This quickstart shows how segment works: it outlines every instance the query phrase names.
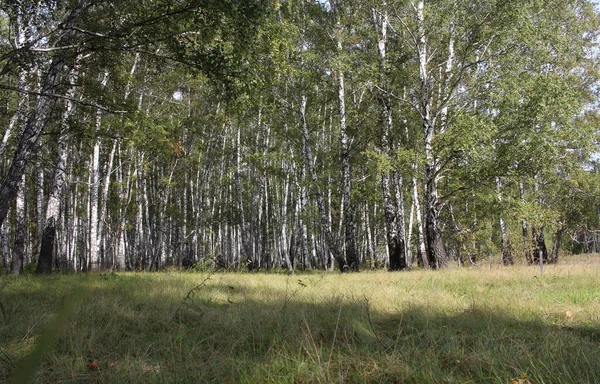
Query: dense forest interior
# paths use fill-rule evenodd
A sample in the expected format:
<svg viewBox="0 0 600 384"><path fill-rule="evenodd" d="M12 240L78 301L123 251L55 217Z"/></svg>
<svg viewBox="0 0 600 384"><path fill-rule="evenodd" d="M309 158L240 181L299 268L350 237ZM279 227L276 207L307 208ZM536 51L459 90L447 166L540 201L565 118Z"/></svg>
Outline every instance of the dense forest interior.
<svg viewBox="0 0 600 384"><path fill-rule="evenodd" d="M147 0L136 1L48 0L0 2L0 245L4 273L106 270L159 270L172 267L248 270L336 270L434 268L485 263L556 263L561 252L600 252L599 69L598 33L600 29L598 7L590 0Z"/></svg>

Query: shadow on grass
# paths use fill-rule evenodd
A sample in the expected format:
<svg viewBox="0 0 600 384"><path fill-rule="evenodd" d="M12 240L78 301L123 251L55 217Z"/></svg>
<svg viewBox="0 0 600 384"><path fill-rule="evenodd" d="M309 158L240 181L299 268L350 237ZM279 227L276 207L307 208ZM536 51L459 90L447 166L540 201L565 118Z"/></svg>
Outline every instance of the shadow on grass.
<svg viewBox="0 0 600 384"><path fill-rule="evenodd" d="M86 298L64 321L35 375L35 383L165 383L196 382L265 383L362 382L385 383L492 383L600 383L600 329L592 327L562 327L531 318L524 320L521 314L502 312L475 305L448 314L434 307L410 305L390 313L376 311L365 297L348 297L335 293L316 300L313 293L320 289L315 280L293 277L282 287L268 290L216 278L195 290L188 301L181 302L189 291L189 280L167 277L150 279L142 275L120 275L112 279L95 278L86 288ZM78 277L51 277L16 283L1 296L9 318L0 328L0 381L14 376L18 362L31 352L33 343L47 325L51 314L62 309L70 287L86 283Z"/></svg>

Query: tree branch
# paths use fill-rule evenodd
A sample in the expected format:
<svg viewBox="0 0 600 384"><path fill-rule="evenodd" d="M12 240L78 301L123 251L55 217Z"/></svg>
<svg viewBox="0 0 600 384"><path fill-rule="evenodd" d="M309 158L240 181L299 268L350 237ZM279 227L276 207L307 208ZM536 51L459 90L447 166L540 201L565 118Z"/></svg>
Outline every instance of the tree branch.
<svg viewBox="0 0 600 384"><path fill-rule="evenodd" d="M46 97L56 98L71 101L80 105L96 108L108 113L119 114L123 114L128 113L131 111L119 110L114 110L96 103L82 100L76 98L58 94L45 92L40 92L27 90L20 88L11 86L4 84L0 84L0 89L18 92L19 93L37 96Z"/></svg>

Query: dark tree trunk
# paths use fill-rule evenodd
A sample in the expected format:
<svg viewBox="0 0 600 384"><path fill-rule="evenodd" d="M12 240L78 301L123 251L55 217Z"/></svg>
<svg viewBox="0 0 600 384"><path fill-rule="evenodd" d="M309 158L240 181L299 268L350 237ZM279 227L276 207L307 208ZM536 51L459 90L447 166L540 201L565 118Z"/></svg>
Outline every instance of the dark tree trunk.
<svg viewBox="0 0 600 384"><path fill-rule="evenodd" d="M407 258L406 245L405 241L406 237L405 219L404 200L402 189L403 179L397 172L393 172L393 176L395 192L396 210L397 242L399 254L398 267L399 271L408 268L409 263Z"/></svg>
<svg viewBox="0 0 600 384"><path fill-rule="evenodd" d="M512 248L510 240L507 239L502 241L502 261L505 266L513 265L514 263L511 250Z"/></svg>
<svg viewBox="0 0 600 384"><path fill-rule="evenodd" d="M541 228L538 235L537 229L534 227L532 227L532 237L534 244L535 249L533 257L533 263L540 263L540 258L543 263L547 263L549 261L547 248L545 244L544 230Z"/></svg>
<svg viewBox="0 0 600 384"><path fill-rule="evenodd" d="M500 219L501 239L502 259L503 265L508 266L514 264L512 253L512 245L509 238L507 229L504 221L501 216Z"/></svg>
<svg viewBox="0 0 600 384"><path fill-rule="evenodd" d="M524 221L522 221L522 234L525 245L525 258L528 264L528 265L532 265L534 262L532 255L532 248L530 245L528 230L527 223Z"/></svg>
<svg viewBox="0 0 600 384"><path fill-rule="evenodd" d="M443 242L439 221L440 202L437 196L437 188L435 176L428 174L434 172L428 168L426 206L426 212L425 229L427 256L430 267L436 269L448 267L448 257Z"/></svg>
<svg viewBox="0 0 600 384"><path fill-rule="evenodd" d="M556 231L553 247L550 256L550 262L553 263L558 263L558 256L562 241L562 239L564 232L564 228L561 228ZM596 237L595 235L594 238Z"/></svg>
<svg viewBox="0 0 600 384"><path fill-rule="evenodd" d="M43 234L41 248L37 266L36 273L41 274L49 274L52 272L53 258L54 242L56 234L56 227L54 218L51 218L47 223Z"/></svg>
<svg viewBox="0 0 600 384"><path fill-rule="evenodd" d="M437 217L431 217L434 215L430 214L427 216L426 229L426 241L429 266L436 269L449 267L448 260L446 251L442 241L441 231L437 222Z"/></svg>
<svg viewBox="0 0 600 384"><path fill-rule="evenodd" d="M385 174L382 181L386 223L387 235L387 242L389 254L389 271L398 271L406 268L406 260L404 243L404 239L399 235L398 226L400 218L397 210L394 209L390 189L390 178L388 174Z"/></svg>
<svg viewBox="0 0 600 384"><path fill-rule="evenodd" d="M389 256L390 260L389 261L389 267L390 271L397 271L405 268L402 264L402 246L399 242L397 237L395 236L389 238L388 244Z"/></svg>

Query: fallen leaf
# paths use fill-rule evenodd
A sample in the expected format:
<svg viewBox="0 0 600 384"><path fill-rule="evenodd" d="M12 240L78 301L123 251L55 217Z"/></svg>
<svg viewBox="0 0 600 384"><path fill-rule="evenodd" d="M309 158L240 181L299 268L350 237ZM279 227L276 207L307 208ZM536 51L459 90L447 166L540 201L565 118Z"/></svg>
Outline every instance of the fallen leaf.
<svg viewBox="0 0 600 384"><path fill-rule="evenodd" d="M566 317L569 319L571 319L573 316L574 315L573 312L569 311L566 312Z"/></svg>
<svg viewBox="0 0 600 384"><path fill-rule="evenodd" d="M94 362L90 362L92 363L88 363L86 366L89 371L97 371L99 369L98 365Z"/></svg>

